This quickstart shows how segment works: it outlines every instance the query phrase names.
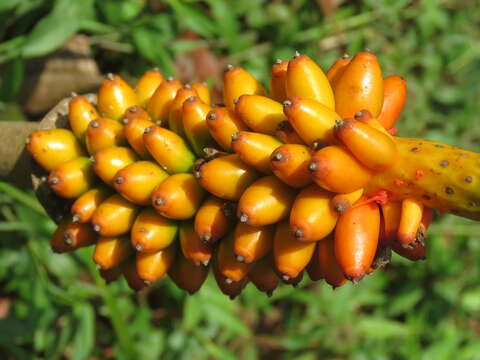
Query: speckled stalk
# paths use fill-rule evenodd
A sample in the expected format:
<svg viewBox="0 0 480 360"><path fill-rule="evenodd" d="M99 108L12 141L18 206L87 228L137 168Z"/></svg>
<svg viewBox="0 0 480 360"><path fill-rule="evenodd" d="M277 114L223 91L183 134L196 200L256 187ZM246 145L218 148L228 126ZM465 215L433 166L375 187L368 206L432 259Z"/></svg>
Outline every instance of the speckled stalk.
<svg viewBox="0 0 480 360"><path fill-rule="evenodd" d="M366 189L367 195L373 195L381 190L387 190L394 201L410 197L420 199L426 206L436 209L441 212L446 212L476 220L480 220L480 154L448 145L421 139L395 137L395 141L399 150L398 161L390 168L376 174Z"/></svg>

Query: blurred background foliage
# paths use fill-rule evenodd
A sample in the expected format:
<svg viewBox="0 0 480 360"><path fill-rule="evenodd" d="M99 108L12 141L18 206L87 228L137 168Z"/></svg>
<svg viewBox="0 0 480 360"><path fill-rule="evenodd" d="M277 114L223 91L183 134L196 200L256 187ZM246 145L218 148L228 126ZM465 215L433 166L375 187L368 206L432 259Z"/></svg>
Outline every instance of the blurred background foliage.
<svg viewBox="0 0 480 360"><path fill-rule="evenodd" d="M30 192L0 182L0 357L4 359L253 359L257 358L314 359L480 359L480 225L452 216L439 216L430 231L428 260L415 264L396 256L385 271L376 272L357 285L348 284L333 292L325 283L312 283L305 279L299 288L282 285L270 299L249 285L235 302L220 294L211 278L195 296L187 296L167 280L142 293L134 295L123 281L106 286L90 261L92 249L84 249L72 255L54 255L47 244L54 227ZM477 0L289 0L204 0L1 0L0 5L0 120L37 120L47 109L45 105L59 101L50 95L67 96L80 71L87 71L92 81L79 87L83 91L98 84L100 73L118 72L131 80L153 65L185 80L217 81L227 63L241 64L266 83L271 65L276 58L289 59L296 49L315 58L325 70L342 53L352 54L367 47L379 56L385 75L396 73L408 79L408 104L399 124L399 134L447 142L476 151L480 151L480 46L480 8ZM89 66L68 63L76 60L89 61Z"/></svg>

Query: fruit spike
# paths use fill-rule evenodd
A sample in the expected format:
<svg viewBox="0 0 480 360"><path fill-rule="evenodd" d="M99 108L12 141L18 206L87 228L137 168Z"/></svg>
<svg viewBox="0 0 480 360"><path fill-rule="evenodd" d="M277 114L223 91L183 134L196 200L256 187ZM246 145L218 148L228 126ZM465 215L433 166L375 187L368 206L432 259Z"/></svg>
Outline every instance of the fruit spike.
<svg viewBox="0 0 480 360"><path fill-rule="evenodd" d="M431 208L476 220L480 220L480 154L443 144L422 139L400 138L396 137L395 142L397 146L399 155L394 165L385 171L376 173L366 188L367 195L371 195L381 190L388 190L390 200L402 200L406 198L411 198L419 200L425 205Z"/></svg>
<svg viewBox="0 0 480 360"><path fill-rule="evenodd" d="M406 81L397 75L384 77L374 55L363 51L353 57L339 58L325 75L312 59L298 53L290 61L278 61L273 65L269 94L255 78L242 68L230 66L224 78L224 105L211 105L209 88L199 83L183 84L171 78L164 79L158 70L147 72L132 89L118 75L109 75L100 88L97 105L76 94L70 99L68 116L70 129L37 130L27 138L27 148L37 162L49 175L50 194L72 198L69 220L61 223L51 240L53 251L61 253L96 244L93 259L105 281L113 281L123 275L132 289L139 291L167 274L177 286L191 294L199 289L211 268L221 291L234 299L250 281L269 296L280 282L297 287L306 270L312 281L324 280L335 288L341 286L349 279L355 283L390 262L392 251L414 262L425 258L427 244L425 237L434 209L480 220L480 154L429 141L394 137L395 126L406 99Z"/></svg>

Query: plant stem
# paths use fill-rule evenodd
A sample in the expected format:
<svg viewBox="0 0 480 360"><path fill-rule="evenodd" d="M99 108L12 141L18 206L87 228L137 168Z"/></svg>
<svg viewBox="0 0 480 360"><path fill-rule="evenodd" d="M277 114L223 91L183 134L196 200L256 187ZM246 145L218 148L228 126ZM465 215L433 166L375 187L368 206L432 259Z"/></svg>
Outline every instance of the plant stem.
<svg viewBox="0 0 480 360"><path fill-rule="evenodd" d="M17 188L16 187L5 182L0 182L0 191L8 195L13 198L17 201L35 211L43 215L47 215L45 211L38 201L31 195Z"/></svg>
<svg viewBox="0 0 480 360"><path fill-rule="evenodd" d="M120 347L123 352L124 358L133 359L135 358L135 350L128 329L128 325L119 310L117 302L110 289L105 283L103 279L99 276L98 272L90 258L86 259L82 258L95 282L95 283L101 290L103 301L109 310L108 315Z"/></svg>

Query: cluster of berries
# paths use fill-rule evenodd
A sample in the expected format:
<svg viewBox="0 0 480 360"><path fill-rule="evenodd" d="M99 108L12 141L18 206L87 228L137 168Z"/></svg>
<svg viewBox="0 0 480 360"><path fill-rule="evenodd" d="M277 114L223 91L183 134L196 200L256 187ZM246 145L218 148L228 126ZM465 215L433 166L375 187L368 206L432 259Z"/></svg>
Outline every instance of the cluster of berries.
<svg viewBox="0 0 480 360"><path fill-rule="evenodd" d="M474 218L480 215L479 154L423 140L394 137L395 123L405 104L407 82L397 74L384 78L376 56L364 50L351 58L346 56L337 60L326 73L309 57L297 54L289 61L278 61L273 65L269 91L243 68L230 66L224 76L223 105L212 105L210 90L202 83L183 84L171 78L165 79L158 70L146 71L133 89L118 75L108 75L99 89L96 105L83 96L74 96L69 103L69 129L39 130L28 136L27 147L34 159L49 173L48 182L55 195L72 200L70 217L60 223L51 240L52 250L63 253L94 244L93 260L106 280L113 281L123 275L133 289L139 290L167 275L181 288L191 293L200 289L211 267L221 291L234 298L250 280L259 290L271 294L280 282L297 285L306 270L313 281L323 279L335 288L349 280L356 281L390 261L391 250L411 260L425 259L425 234L432 217L432 208Z"/></svg>

